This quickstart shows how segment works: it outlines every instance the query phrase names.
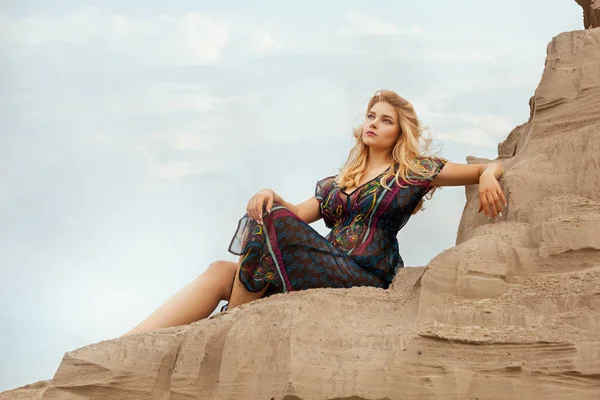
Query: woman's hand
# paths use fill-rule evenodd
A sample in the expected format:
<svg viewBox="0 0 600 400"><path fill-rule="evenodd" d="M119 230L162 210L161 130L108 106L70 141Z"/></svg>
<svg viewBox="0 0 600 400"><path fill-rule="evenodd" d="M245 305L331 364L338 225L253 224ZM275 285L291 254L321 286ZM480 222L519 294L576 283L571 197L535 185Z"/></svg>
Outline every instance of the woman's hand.
<svg viewBox="0 0 600 400"><path fill-rule="evenodd" d="M273 204L275 194L273 190L269 189L263 189L258 192L253 196L249 200L246 210L248 215L251 219L256 220L261 226L263 222L262 217L265 204L266 206L266 211L269 213Z"/></svg>
<svg viewBox="0 0 600 400"><path fill-rule="evenodd" d="M483 210L489 220L493 216L495 221L498 215L502 216L501 212L502 210L502 204L507 207L507 202L499 184L494 174L493 173L483 172L479 179L479 195L480 205L477 212L479 213Z"/></svg>

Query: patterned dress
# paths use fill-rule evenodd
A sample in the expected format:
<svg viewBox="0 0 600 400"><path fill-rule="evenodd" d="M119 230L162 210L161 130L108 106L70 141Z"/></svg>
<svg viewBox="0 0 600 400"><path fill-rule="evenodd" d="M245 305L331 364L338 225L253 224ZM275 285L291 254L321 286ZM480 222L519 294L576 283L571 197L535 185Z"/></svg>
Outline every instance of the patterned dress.
<svg viewBox="0 0 600 400"><path fill-rule="evenodd" d="M394 175L386 181L389 190L381 185L380 180L387 170L357 188L348 194L335 183L336 176L329 176L316 183L315 196L320 204L320 212L325 224L331 231L324 237L290 210L277 203L273 204L271 212L263 214L263 226L249 219L247 214L242 217L229 247L229 253L243 256L239 273L240 282L251 292L259 292L270 282L264 297L277 293L318 288L347 288L355 286L369 286L388 288L398 269L404 266L399 250L397 235L400 229L406 224L420 200L431 188L430 183L448 161L438 157L419 157L418 162L429 170L434 170L434 176L430 179L419 177L417 183L407 183L400 180L402 187L396 183ZM398 166L394 164L394 173Z"/></svg>

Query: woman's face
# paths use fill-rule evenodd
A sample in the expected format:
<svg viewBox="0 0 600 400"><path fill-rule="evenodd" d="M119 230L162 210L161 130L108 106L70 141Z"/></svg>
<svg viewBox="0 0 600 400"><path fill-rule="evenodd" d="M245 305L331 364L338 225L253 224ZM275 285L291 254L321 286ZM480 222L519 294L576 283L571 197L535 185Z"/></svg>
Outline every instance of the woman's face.
<svg viewBox="0 0 600 400"><path fill-rule="evenodd" d="M389 103L380 101L374 104L368 112L362 127L362 141L371 148L382 150L392 149L395 145L398 139L400 130L397 114L395 110Z"/></svg>

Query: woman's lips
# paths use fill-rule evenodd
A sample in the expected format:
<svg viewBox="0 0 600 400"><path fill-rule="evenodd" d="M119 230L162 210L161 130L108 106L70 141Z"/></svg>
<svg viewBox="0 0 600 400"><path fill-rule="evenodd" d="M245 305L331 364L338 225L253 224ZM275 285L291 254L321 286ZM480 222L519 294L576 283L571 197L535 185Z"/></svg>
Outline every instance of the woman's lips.
<svg viewBox="0 0 600 400"><path fill-rule="evenodd" d="M369 136L376 136L376 134L372 131L368 131L367 134Z"/></svg>

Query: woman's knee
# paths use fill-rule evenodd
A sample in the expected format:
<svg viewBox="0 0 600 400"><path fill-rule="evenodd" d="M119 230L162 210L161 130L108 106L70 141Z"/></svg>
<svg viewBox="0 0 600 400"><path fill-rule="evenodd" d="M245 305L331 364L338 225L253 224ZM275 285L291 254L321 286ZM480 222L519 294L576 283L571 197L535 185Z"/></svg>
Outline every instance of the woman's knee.
<svg viewBox="0 0 600 400"><path fill-rule="evenodd" d="M236 273L239 267L239 263L223 260L219 260L210 264L206 271L202 274L208 276L218 284L222 293L223 300L228 300L230 296L235 276Z"/></svg>
<svg viewBox="0 0 600 400"><path fill-rule="evenodd" d="M227 309L230 310L239 306L264 297L268 288L271 285L268 282L263 289L258 292L250 292L242 283L238 281L234 288L235 294L230 297L229 304Z"/></svg>

